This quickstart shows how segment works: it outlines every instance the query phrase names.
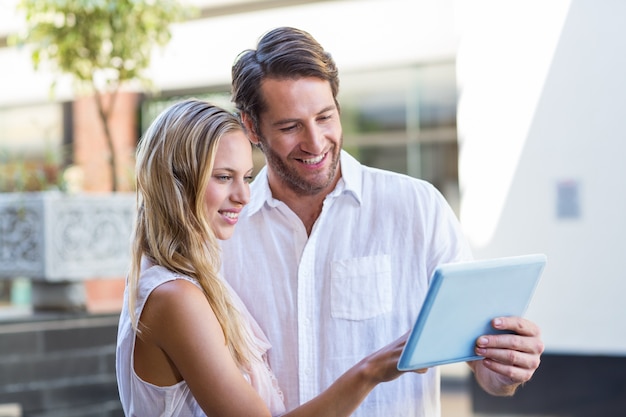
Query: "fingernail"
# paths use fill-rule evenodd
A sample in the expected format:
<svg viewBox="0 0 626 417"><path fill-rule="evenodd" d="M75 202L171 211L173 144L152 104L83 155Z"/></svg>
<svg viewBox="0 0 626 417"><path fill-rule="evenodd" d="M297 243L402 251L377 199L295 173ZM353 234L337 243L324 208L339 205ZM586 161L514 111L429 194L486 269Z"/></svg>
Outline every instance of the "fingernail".
<svg viewBox="0 0 626 417"><path fill-rule="evenodd" d="M496 318L494 321L494 326L499 327L502 325L502 320L500 318Z"/></svg>
<svg viewBox="0 0 626 417"><path fill-rule="evenodd" d="M478 340L478 345L481 346L486 346L488 342L488 339L485 337L480 337Z"/></svg>

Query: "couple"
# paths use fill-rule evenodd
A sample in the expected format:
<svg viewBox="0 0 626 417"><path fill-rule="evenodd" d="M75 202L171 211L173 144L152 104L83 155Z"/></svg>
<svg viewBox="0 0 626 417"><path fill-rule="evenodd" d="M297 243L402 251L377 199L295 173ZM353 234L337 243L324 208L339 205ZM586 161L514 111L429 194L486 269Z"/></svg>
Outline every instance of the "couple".
<svg viewBox="0 0 626 417"><path fill-rule="evenodd" d="M138 207L131 266L118 333L117 376L121 400L127 416L391 416L436 416L440 414L438 369L401 373L395 366L425 294L431 274L437 264L471 259L471 255L454 214L440 194L428 183L405 176L362 166L342 149L337 69L330 55L308 33L292 28L278 28L262 36L255 50L243 51L232 68L232 94L242 122L229 113L206 102L191 99L172 106L155 119L139 144L137 154L137 185ZM475 351L486 359L468 363L480 385L492 395L512 395L517 387L530 379L538 366L543 348L538 326L520 317L494 318L493 326L515 333L479 337ZM262 150L267 162L250 189L252 162L250 141Z"/></svg>

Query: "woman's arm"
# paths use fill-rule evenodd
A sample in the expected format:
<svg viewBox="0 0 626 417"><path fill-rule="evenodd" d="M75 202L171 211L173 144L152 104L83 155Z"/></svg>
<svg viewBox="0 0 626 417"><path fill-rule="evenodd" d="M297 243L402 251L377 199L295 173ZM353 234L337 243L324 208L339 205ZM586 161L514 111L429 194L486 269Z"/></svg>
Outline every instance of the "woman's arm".
<svg viewBox="0 0 626 417"><path fill-rule="evenodd" d="M144 332L144 341L155 345L166 353L172 365L189 386L194 396L207 415L217 415L225 417L256 416L269 416L270 412L263 401L252 387L244 378L233 360L225 343L223 332L203 293L193 284L184 280L174 280L157 287L149 297L140 320L149 330ZM399 356L406 341L407 334L362 360L345 373L320 395L284 415L301 417L308 416L349 416L377 384L395 379L402 374L396 367ZM167 376L173 372L165 370ZM168 381L172 384L179 381Z"/></svg>
<svg viewBox="0 0 626 417"><path fill-rule="evenodd" d="M377 384L393 380L405 373L397 370L397 363L409 333L407 333L378 351L366 357L339 377L331 386L315 398L285 415L301 417L310 416L338 417L351 415ZM425 373L428 369L421 369L413 372Z"/></svg>

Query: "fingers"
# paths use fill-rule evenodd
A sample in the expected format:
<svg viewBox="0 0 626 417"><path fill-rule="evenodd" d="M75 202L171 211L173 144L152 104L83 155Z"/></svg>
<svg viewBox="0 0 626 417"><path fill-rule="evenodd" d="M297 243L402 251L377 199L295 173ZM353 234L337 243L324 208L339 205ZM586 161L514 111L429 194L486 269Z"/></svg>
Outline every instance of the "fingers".
<svg viewBox="0 0 626 417"><path fill-rule="evenodd" d="M504 317L494 319L492 324L495 329L512 331L514 334L506 334L484 335L478 338L476 343L478 355L484 356L484 349L502 349L534 355L543 353L544 349L543 343L540 337L540 330L538 326L529 320L517 317Z"/></svg>
<svg viewBox="0 0 626 417"><path fill-rule="evenodd" d="M411 372L421 374L428 372L428 368L419 369L410 371L401 371L397 369L397 364L407 340L410 332L408 332L398 338L370 356L370 364L377 364L380 366L377 379L380 382L393 380L394 379L405 373Z"/></svg>
<svg viewBox="0 0 626 417"><path fill-rule="evenodd" d="M477 354L485 357L482 362L485 367L501 375L509 378L511 382L520 383L530 380L540 363L540 353L532 353L522 352L508 348L476 348Z"/></svg>
<svg viewBox="0 0 626 417"><path fill-rule="evenodd" d="M519 317L501 317L493 319L492 323L493 329L502 330L508 330L513 332L519 335L530 336L540 336L540 330L538 326L534 323L526 319Z"/></svg>
<svg viewBox="0 0 626 417"><path fill-rule="evenodd" d="M485 358L481 363L487 369L495 373L502 381L504 385L511 385L522 384L530 380L534 374L536 368L530 369L514 366L507 365L494 360Z"/></svg>
<svg viewBox="0 0 626 417"><path fill-rule="evenodd" d="M367 374L377 383L389 381L397 378L404 372L397 370L397 364L407 340L408 334L405 334L373 353L369 355L362 361L363 365L368 369Z"/></svg>
<svg viewBox="0 0 626 417"><path fill-rule="evenodd" d="M540 331L537 325L525 319L517 317L494 318L493 327L499 330L507 330L515 333L507 334L485 335L478 338L476 342L476 354L484 357L483 365L492 371L506 378L512 383L523 383L530 379L540 364L540 356L543 352L544 346L540 336Z"/></svg>

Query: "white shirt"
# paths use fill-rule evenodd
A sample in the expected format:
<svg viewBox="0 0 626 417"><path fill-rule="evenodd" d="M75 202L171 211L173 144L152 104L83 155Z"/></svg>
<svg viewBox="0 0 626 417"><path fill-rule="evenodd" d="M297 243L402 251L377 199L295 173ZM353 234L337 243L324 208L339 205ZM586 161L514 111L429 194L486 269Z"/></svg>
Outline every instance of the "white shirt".
<svg viewBox="0 0 626 417"><path fill-rule="evenodd" d="M256 319L272 345L269 355L270 364L284 393L288 411L312 398L326 388L344 372L364 357L396 339L409 330L417 315L426 293L433 270L437 264L471 259L470 250L453 212L443 197L431 184L407 176L363 166L343 150L341 156L342 177L335 190L326 197L322 211L309 236L299 218L285 204L271 196L265 167L252 184L251 201L239 218L239 223L232 238L223 242L223 273ZM394 381L381 384L375 388L353 416L372 416L431 417L440 415L439 373L435 368L423 375L407 374Z"/></svg>

